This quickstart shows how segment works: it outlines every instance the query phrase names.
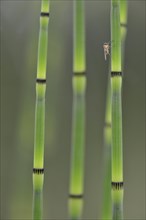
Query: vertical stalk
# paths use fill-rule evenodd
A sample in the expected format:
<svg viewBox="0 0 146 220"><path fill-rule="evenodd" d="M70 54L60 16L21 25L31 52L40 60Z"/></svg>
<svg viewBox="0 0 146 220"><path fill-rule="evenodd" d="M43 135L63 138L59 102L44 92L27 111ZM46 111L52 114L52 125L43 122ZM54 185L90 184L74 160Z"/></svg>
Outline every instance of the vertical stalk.
<svg viewBox="0 0 146 220"><path fill-rule="evenodd" d="M39 43L38 48L37 74L36 83L36 98L35 119L35 127L34 148L34 152L33 173L33 219L36 220L41 220L42 218L42 206L43 208L42 199L43 193L44 171L44 142L45 120L45 103L46 81L46 76L47 54L48 33L49 13L49 0L42 0L41 8L40 21Z"/></svg>
<svg viewBox="0 0 146 220"><path fill-rule="evenodd" d="M121 53L121 41L120 18L120 0L111 0L111 41L112 45L111 52L111 89L112 111L112 198L113 214L113 218L114 220L118 220L123 219L123 155L122 132L122 90L122 84Z"/></svg>
<svg viewBox="0 0 146 220"><path fill-rule="evenodd" d="M105 123L104 135L105 155L105 165L104 184L104 189L103 202L102 219L111 219L111 194L110 192L111 172L111 129L111 90L109 80L108 81L107 97L106 104ZM127 0L120 0L120 22L121 32L122 52L122 65L124 68L124 57L125 41L127 33L127 21L128 9L128 5Z"/></svg>
<svg viewBox="0 0 146 220"><path fill-rule="evenodd" d="M69 217L73 220L80 219L82 214L83 202L83 193L84 171L84 161L85 129L85 101L86 81L85 70L86 72L85 55L85 39L84 8L84 4L83 0L75 0L74 3L74 44L73 67L73 76L72 80L73 90L73 105L72 132L72 136L71 169L70 183L69 204Z"/></svg>
<svg viewBox="0 0 146 220"><path fill-rule="evenodd" d="M105 117L104 134L104 173L103 190L104 188L103 196L103 200L102 215L102 219L105 220L109 220L112 218L111 205L111 89L110 80L108 76L107 88L106 107Z"/></svg>
<svg viewBox="0 0 146 220"><path fill-rule="evenodd" d="M121 33L122 49L122 67L124 63L124 56L125 46L125 42L127 34L127 25L128 9L128 4L127 0L120 0L120 19Z"/></svg>

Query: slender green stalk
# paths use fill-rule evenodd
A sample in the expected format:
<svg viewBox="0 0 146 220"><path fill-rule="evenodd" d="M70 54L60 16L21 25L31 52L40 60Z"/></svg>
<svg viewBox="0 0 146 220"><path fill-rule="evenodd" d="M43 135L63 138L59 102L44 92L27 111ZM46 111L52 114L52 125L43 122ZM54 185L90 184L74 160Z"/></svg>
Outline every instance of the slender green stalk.
<svg viewBox="0 0 146 220"><path fill-rule="evenodd" d="M111 90L109 80L108 81L107 98L106 105L105 124L104 134L105 154L105 165L104 184L104 191L103 202L102 219L111 219L111 187L110 189L111 175L111 133ZM128 5L127 0L120 0L120 23L121 31L122 51L122 66L124 66L124 55L125 41L127 33L127 21L128 9Z"/></svg>
<svg viewBox="0 0 146 220"><path fill-rule="evenodd" d="M112 198L113 214L113 218L114 220L118 220L123 219L123 155L122 132L122 90L122 72L121 65L122 67L121 56L121 41L120 18L120 0L111 0L111 41L112 45L111 50L111 86L112 108Z"/></svg>
<svg viewBox="0 0 146 220"><path fill-rule="evenodd" d="M69 206L69 217L73 220L80 219L82 215L83 201L83 193L84 171L84 155L85 123L85 101L86 81L85 70L86 72L85 55L85 35L84 12L84 2L81 0L75 0L74 3L74 39L73 74L72 85L73 83L73 117L72 136L71 169L70 183Z"/></svg>
<svg viewBox="0 0 146 220"><path fill-rule="evenodd" d="M120 19L121 33L122 49L122 67L124 63L124 55L125 47L125 43L127 32L127 25L128 9L128 4L127 0L120 0Z"/></svg>
<svg viewBox="0 0 146 220"><path fill-rule="evenodd" d="M45 120L45 103L46 81L46 75L47 55L47 51L48 33L49 11L49 0L42 0L41 8L40 21L40 31L39 36L38 55L37 72L36 87L36 103L35 120L35 124L34 153L33 174L33 219L36 220L41 220L42 218L42 211L43 203L42 205L44 174L44 142Z"/></svg>
<svg viewBox="0 0 146 220"><path fill-rule="evenodd" d="M103 196L103 200L102 215L102 219L105 220L109 220L112 218L111 205L111 89L110 80L108 76L107 96L106 101L105 124L104 129L104 175L103 190L104 188Z"/></svg>

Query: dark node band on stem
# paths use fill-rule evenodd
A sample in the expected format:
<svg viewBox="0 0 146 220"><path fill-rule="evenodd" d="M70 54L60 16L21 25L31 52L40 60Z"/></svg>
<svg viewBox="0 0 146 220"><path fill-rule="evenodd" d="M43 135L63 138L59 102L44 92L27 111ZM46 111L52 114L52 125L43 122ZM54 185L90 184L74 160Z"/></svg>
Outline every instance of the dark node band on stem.
<svg viewBox="0 0 146 220"><path fill-rule="evenodd" d="M111 123L109 122L105 122L105 127L111 128Z"/></svg>
<svg viewBox="0 0 146 220"><path fill-rule="evenodd" d="M74 199L82 199L83 198L83 194L69 194L69 198Z"/></svg>
<svg viewBox="0 0 146 220"><path fill-rule="evenodd" d="M33 168L33 173L36 174L43 174L44 172L44 168Z"/></svg>
<svg viewBox="0 0 146 220"><path fill-rule="evenodd" d="M45 84L46 83L46 79L37 78L36 81L36 83Z"/></svg>
<svg viewBox="0 0 146 220"><path fill-rule="evenodd" d="M124 183L122 182L112 182L111 185L113 190L118 190L123 189Z"/></svg>
<svg viewBox="0 0 146 220"><path fill-rule="evenodd" d="M123 75L121 71L111 71L111 77L120 76L122 76Z"/></svg>
<svg viewBox="0 0 146 220"><path fill-rule="evenodd" d="M120 26L123 27L127 28L127 24L123 23L120 23Z"/></svg>
<svg viewBox="0 0 146 220"><path fill-rule="evenodd" d="M49 17L50 13L49 15L49 12L41 12L40 15L42 17Z"/></svg>
<svg viewBox="0 0 146 220"><path fill-rule="evenodd" d="M82 72L75 72L74 71L73 76L85 76L86 74L86 72L84 71Z"/></svg>

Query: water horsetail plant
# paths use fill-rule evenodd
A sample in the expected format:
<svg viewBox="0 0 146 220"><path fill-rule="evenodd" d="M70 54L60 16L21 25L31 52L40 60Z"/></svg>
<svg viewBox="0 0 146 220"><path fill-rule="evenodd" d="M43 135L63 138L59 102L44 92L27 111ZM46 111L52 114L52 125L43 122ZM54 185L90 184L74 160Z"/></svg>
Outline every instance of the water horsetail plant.
<svg viewBox="0 0 146 220"><path fill-rule="evenodd" d="M124 62L124 57L125 43L127 32L127 25L128 9L128 4L127 0L120 0L120 17L121 33L122 49L122 66Z"/></svg>
<svg viewBox="0 0 146 220"><path fill-rule="evenodd" d="M120 0L111 0L111 55L111 89L112 111L112 184L111 182L112 188L112 198L113 218L114 220L118 220L123 219L123 155L122 132L122 96L121 92L122 88L122 84L121 53L121 41L120 18Z"/></svg>
<svg viewBox="0 0 146 220"><path fill-rule="evenodd" d="M111 87L108 79L107 98L106 103L105 122L104 134L105 154L105 165L104 184L104 189L103 202L102 219L111 219L111 189L110 185L111 179L111 138ZM122 52L122 62L124 57L124 52L125 42L127 31L127 17L128 7L127 0L120 0L120 22L121 32Z"/></svg>
<svg viewBox="0 0 146 220"><path fill-rule="evenodd" d="M86 81L86 77L85 73L86 69L85 52L85 34L84 1L82 0L74 0L74 39L73 46L74 50L73 57L73 76L72 80L73 90L73 107L72 130L72 141L71 164L70 188L69 199L69 218L73 220L80 219L82 215L83 203L83 198L84 166L84 162L85 128L85 101Z"/></svg>
<svg viewBox="0 0 146 220"><path fill-rule="evenodd" d="M103 220L107 219L107 220L112 218L111 201L111 92L110 77L108 76L107 88L106 107L105 116L104 135L104 171L103 188L104 190L103 195L102 214L102 218Z"/></svg>
<svg viewBox="0 0 146 220"><path fill-rule="evenodd" d="M36 101L35 122L35 126L34 153L33 174L33 219L36 220L41 220L42 218L42 210L43 206L42 201L43 188L44 174L44 142L45 120L45 102L46 80L46 76L47 54L48 33L49 11L49 0L42 0L41 6L40 21L40 30L39 37L38 54L37 69L36 90Z"/></svg>

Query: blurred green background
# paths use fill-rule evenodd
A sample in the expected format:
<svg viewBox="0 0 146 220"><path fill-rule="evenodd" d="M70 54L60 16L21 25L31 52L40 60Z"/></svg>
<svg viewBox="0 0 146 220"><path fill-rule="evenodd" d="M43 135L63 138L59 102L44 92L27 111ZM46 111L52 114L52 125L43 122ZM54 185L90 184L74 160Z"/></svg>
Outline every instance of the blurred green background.
<svg viewBox="0 0 146 220"><path fill-rule="evenodd" d="M1 24L0 28L1 44L1 144L1 220L27 220L31 219L32 207L32 172L34 128L35 94L35 84L39 25L40 1L22 0L18 1L10 0L3 0L1 3ZM45 176L44 191L44 219L55 220L63 220L68 219L67 208L67 202L69 186L69 176L71 141L72 95L72 34L73 0L51 0L51 13L49 27L48 62L47 75L46 110ZM126 46L125 63L123 85L123 132L124 154L124 180L125 184L124 213L126 220L141 220L146 218L145 213L145 113L145 89L146 85L145 70L145 32L145 1L129 0L128 31ZM106 90L108 71L108 61L104 61L103 49L102 44L110 40L110 0L86 0L86 34L87 56L87 76L86 143L85 180L85 202L83 218L89 220L96 219L100 219L102 203L103 155L103 132Z"/></svg>

